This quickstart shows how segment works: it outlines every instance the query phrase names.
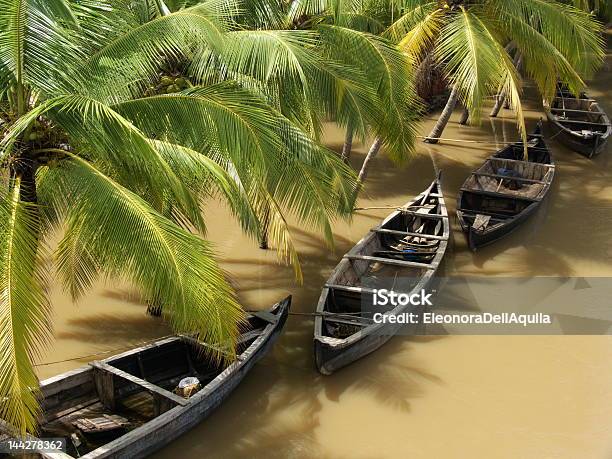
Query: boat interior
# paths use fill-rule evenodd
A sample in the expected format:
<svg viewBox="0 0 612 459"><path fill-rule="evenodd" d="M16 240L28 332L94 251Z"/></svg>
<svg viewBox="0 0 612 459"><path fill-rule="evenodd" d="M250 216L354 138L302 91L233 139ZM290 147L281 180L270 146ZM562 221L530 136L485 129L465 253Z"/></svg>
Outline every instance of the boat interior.
<svg viewBox="0 0 612 459"><path fill-rule="evenodd" d="M184 406L189 403L188 399L217 377L225 369L225 364L211 357L210 346L187 336L174 336L104 360L93 362L87 367L44 381L42 388L44 413L40 423L40 436L45 437L67 437L67 453L75 457L81 456L135 429L176 406ZM236 350L238 357L258 337L269 322L259 317L251 316L239 338ZM179 382L193 376L199 381L186 389L179 388Z"/></svg>
<svg viewBox="0 0 612 459"><path fill-rule="evenodd" d="M432 262L444 237L444 226L436 187L430 193L400 211L385 223L373 229L369 237L347 254L340 268L327 285L329 289L324 309L325 314L330 314L323 319L323 335L343 339L374 323L371 318L374 312L382 312L393 307L373 306L372 301L372 287L408 292L414 288L428 269L432 269Z"/></svg>
<svg viewBox="0 0 612 459"><path fill-rule="evenodd" d="M595 100L587 98L576 98L569 96L559 96L552 100L550 107L550 111L558 122L565 127L574 131L580 131L605 132L610 124L608 119L604 112L600 109Z"/></svg>
<svg viewBox="0 0 612 459"><path fill-rule="evenodd" d="M521 143L510 145L489 159L477 170L473 171L461 188L461 198L458 209L467 224L478 229L482 229L502 223L520 213L533 203L542 199L551 180L551 176L554 172L554 166L547 164L551 159L548 151L539 137L533 136L529 143L528 154L529 161L522 161L523 155L523 148Z"/></svg>

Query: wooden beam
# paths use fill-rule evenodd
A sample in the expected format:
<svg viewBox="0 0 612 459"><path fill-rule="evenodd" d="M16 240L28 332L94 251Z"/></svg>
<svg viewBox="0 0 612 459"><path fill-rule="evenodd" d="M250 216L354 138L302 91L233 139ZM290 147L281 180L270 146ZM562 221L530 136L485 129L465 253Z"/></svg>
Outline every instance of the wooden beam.
<svg viewBox="0 0 612 459"><path fill-rule="evenodd" d="M388 229L377 227L371 229L371 231L382 233L395 234L400 235L420 237L424 239L439 240L443 241L448 240L448 237L442 236L422 234L421 233L409 232Z"/></svg>
<svg viewBox="0 0 612 459"><path fill-rule="evenodd" d="M434 266L430 264L421 263L405 261L384 258L371 256L359 255L348 255L344 255L344 258L351 259L369 261L379 262L385 264L407 267L413 267L429 269L434 269Z"/></svg>
<svg viewBox="0 0 612 459"><path fill-rule="evenodd" d="M399 209L403 214L413 215L414 216L426 218L439 219L446 218L447 216L446 215L438 214L433 214L421 213L407 210L406 211L404 207Z"/></svg>
<svg viewBox="0 0 612 459"><path fill-rule="evenodd" d="M539 163L521 160L515 160L504 158L492 157L494 158L490 158L491 160L504 161L510 162L513 163L521 163L526 165L529 164L534 164L549 168L553 168L555 167L553 164ZM544 150L547 151L549 150Z"/></svg>
<svg viewBox="0 0 612 459"><path fill-rule="evenodd" d="M610 123L601 123L585 121L573 120L568 120L562 119L557 117L556 119L559 123L570 124L576 124L588 126L610 126Z"/></svg>
<svg viewBox="0 0 612 459"><path fill-rule="evenodd" d="M323 314L323 320L330 322L338 323L343 324L364 327L374 324L373 320L371 321L365 322L357 320L352 320L341 318L337 318L332 316L332 314ZM365 318L356 318L357 319L367 319Z"/></svg>
<svg viewBox="0 0 612 459"><path fill-rule="evenodd" d="M116 376L143 388L145 390L156 396L164 397L177 405L186 406L189 402L189 401L169 391L149 382L128 373L103 362L99 361L90 362L90 364L98 374L106 374L106 377L111 379Z"/></svg>
<svg viewBox="0 0 612 459"><path fill-rule="evenodd" d="M265 310L261 310L263 311L251 311L250 314L270 324L276 324L278 320L278 317L274 314L269 311Z"/></svg>
<svg viewBox="0 0 612 459"><path fill-rule="evenodd" d="M94 381L98 397L103 406L110 411L114 411L116 407L114 384L114 379L112 374L93 364L98 362L92 362L93 369Z"/></svg>
<svg viewBox="0 0 612 459"><path fill-rule="evenodd" d="M470 189L463 187L459 189L464 192L467 192L480 195L503 198L511 199L515 199L531 202L539 202L541 199L535 199L519 195L509 194L502 193L482 190L478 190Z"/></svg>
<svg viewBox="0 0 612 459"><path fill-rule="evenodd" d="M494 178L498 178L518 181L530 183L537 183L544 184L548 182L546 182L541 180L529 179L521 177L511 177L502 175L479 172L474 171L470 174L473 175L482 176Z"/></svg>
<svg viewBox="0 0 612 459"><path fill-rule="evenodd" d="M374 293L376 290L368 288L365 287L351 286L339 284L334 284L326 283L323 287L330 289L347 291L355 293Z"/></svg>
<svg viewBox="0 0 612 459"><path fill-rule="evenodd" d="M564 112L578 113L591 114L599 116L603 115L603 113L601 112L596 112L588 110L585 110L569 109L552 107L550 109L551 111Z"/></svg>
<svg viewBox="0 0 612 459"><path fill-rule="evenodd" d="M495 217L491 219L502 222L507 220L516 216L517 215L506 215L489 212L485 211L466 209L459 208L455 211L472 216L475 216L481 214ZM505 217L503 218L494 218L496 217Z"/></svg>

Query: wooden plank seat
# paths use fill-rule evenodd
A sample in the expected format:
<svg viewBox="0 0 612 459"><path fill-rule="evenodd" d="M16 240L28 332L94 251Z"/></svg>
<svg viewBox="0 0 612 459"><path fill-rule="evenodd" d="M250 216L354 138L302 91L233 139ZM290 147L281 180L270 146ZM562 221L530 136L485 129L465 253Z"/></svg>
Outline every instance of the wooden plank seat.
<svg viewBox="0 0 612 459"><path fill-rule="evenodd" d="M268 311L263 310L261 311L251 311L250 314L262 320L271 324L276 324L277 320L278 320L277 316Z"/></svg>
<svg viewBox="0 0 612 459"><path fill-rule="evenodd" d="M403 208L398 209L404 214L406 214L424 218L439 219L446 218L446 216L445 215L437 214L421 213L407 210Z"/></svg>
<svg viewBox="0 0 612 459"><path fill-rule="evenodd" d="M326 283L323 287L331 289L346 291L354 293L360 293L373 294L376 290L365 287L359 286L352 286L341 284Z"/></svg>
<svg viewBox="0 0 612 459"><path fill-rule="evenodd" d="M98 395L102 404L108 409L114 411L116 405L114 377L120 378L138 386L152 395L154 402L154 413L156 416L172 408L177 405L183 406L187 405L189 401L165 389L101 361L96 361L90 363L94 370L94 380Z"/></svg>
<svg viewBox="0 0 612 459"><path fill-rule="evenodd" d="M493 178L497 178L529 183L534 183L545 184L545 181L525 178L524 177L506 176L497 174L493 174L475 171L470 174L476 176L481 176Z"/></svg>
<svg viewBox="0 0 612 459"><path fill-rule="evenodd" d="M594 115L601 116L603 113L596 111L586 110L570 109L562 108L552 107L549 109L553 112L566 112L575 113L590 114Z"/></svg>
<svg viewBox="0 0 612 459"><path fill-rule="evenodd" d="M431 269L433 266L429 264L423 263L414 262L397 260L371 256L361 255L354 255L348 254L343 256L344 258L356 260L360 260L378 262L385 264L394 265L398 266L411 267L424 268Z"/></svg>
<svg viewBox="0 0 612 459"><path fill-rule="evenodd" d="M515 216L516 215L511 215L499 214L491 212L480 210L476 210L459 208L457 211L467 215L468 216L475 216L479 214L489 215L489 216L493 217L492 220L500 221L504 221Z"/></svg>
<svg viewBox="0 0 612 459"><path fill-rule="evenodd" d="M516 160L504 158L491 158L493 159L488 159L487 162L500 162L505 161L513 163L520 163L525 164L525 161L521 160ZM554 169L556 167L552 164L537 163L538 166L541 167L550 169ZM533 150L532 146L528 149ZM547 150L543 150L541 151L545 151Z"/></svg>
<svg viewBox="0 0 612 459"><path fill-rule="evenodd" d="M560 123L567 124L574 124L588 126L607 126L611 124L609 123L584 121L576 120L565 119L557 117L557 121Z"/></svg>
<svg viewBox="0 0 612 459"><path fill-rule="evenodd" d="M393 234L407 236L412 236L419 237L425 239L444 241L448 240L448 237L435 235L424 234L413 232L386 229L384 228L376 227L371 229L371 231L381 233Z"/></svg>
<svg viewBox="0 0 612 459"><path fill-rule="evenodd" d="M463 187L459 189L462 191L475 194L494 197L507 198L531 202L539 202L539 199L531 198L523 195L507 194L506 193L489 191ZM513 180L513 178L506 177L509 180Z"/></svg>

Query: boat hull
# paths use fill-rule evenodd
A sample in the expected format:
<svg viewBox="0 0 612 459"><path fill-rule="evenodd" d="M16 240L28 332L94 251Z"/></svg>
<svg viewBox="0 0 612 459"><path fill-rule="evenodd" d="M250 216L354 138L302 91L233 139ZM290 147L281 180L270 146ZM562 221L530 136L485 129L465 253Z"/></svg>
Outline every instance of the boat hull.
<svg viewBox="0 0 612 459"><path fill-rule="evenodd" d="M507 236L516 230L529 218L535 213L540 206L541 202L534 203L507 223L499 226L488 232L477 231L462 218L458 219L463 232L466 236L470 250L474 251L493 243Z"/></svg>
<svg viewBox="0 0 612 459"><path fill-rule="evenodd" d="M200 423L225 401L258 361L269 351L281 333L289 313L291 297L288 297L264 313L269 314L262 319L266 324L247 347L242 350L236 360L224 369L190 398L162 413L140 426L103 445L81 456L82 459L100 459L104 458L121 459L143 458L165 446ZM62 397L74 398L79 396L78 391L89 394L95 381L94 374L96 362L90 366L84 367L49 379L41 382L41 391L44 397L44 403L53 405L66 404ZM110 364L123 358L127 355L137 353L137 349L100 361L98 365ZM74 457L63 453L47 453L38 451L42 457L58 459L69 459ZM147 346L164 346L171 342L176 342L181 337L170 337ZM115 391L122 390L115 386Z"/></svg>
<svg viewBox="0 0 612 459"><path fill-rule="evenodd" d="M528 147L529 162L523 160L523 144L518 142L505 147L491 156L465 180L457 196L457 215L460 226L466 237L469 249L473 251L493 243L509 235L535 214L548 194L555 175L554 162L541 134L541 122L533 133L528 135L528 141L533 143ZM529 184L537 183L541 188L532 193L528 191L525 195L507 190L499 193L502 180L513 180L497 174L496 169L509 167L520 174L514 179ZM473 227L479 214L490 216L500 222L479 230ZM492 190L483 188L482 182L478 182L482 177L494 179L497 187ZM543 177L522 177L526 173L535 174L539 170ZM499 211L495 212L496 206L501 206ZM510 209L516 213L511 214ZM474 188L474 183L479 185Z"/></svg>
<svg viewBox="0 0 612 459"><path fill-rule="evenodd" d="M552 133L551 137L558 141L570 149L589 158L596 156L604 150L607 144L609 136L607 135L595 135L589 138L586 138L579 134L565 128L558 123L548 110L547 115Z"/></svg>
<svg viewBox="0 0 612 459"><path fill-rule="evenodd" d="M260 336L261 343L253 348L249 355L241 354L241 359L236 361L226 368L214 381L199 392L190 399L190 404L184 407L177 406L144 425L146 431L142 432L136 429L105 446L102 451L95 450L81 458L83 459L100 459L104 458L117 459L143 458L165 446L203 421L217 408L224 402L245 377L251 369L268 351L273 345L280 334L287 319L291 301L289 296L279 304L278 321L268 334Z"/></svg>
<svg viewBox="0 0 612 459"><path fill-rule="evenodd" d="M316 366L320 373L329 375L373 352L380 348L402 329L402 332L411 333L410 326L400 323L377 323L371 322L358 331L345 338L337 338L324 331L325 314L336 314L327 310L328 299L338 300L338 285L334 285L335 281L345 278L349 270L350 254L362 254L379 263L383 262L381 258L370 257L373 253L368 251L378 236L377 230L390 232L385 234L390 234L399 232L392 222L402 213L398 210L389 216L353 247L332 273L321 293L317 307L317 316L315 317L314 354ZM427 290L433 281L435 273L444 256L450 235L450 228L447 212L438 178L427 190L406 205L407 208L430 195L438 199L438 207L440 226L431 236L433 241L438 241L433 259L426 263L415 263L421 270L416 284L410 292L417 292L422 289ZM399 306L383 314L398 316L408 312L421 313L422 307L407 305ZM361 283L359 287L354 287L362 296L370 293ZM354 303L353 308L360 309L359 303ZM401 261L395 264L401 265Z"/></svg>

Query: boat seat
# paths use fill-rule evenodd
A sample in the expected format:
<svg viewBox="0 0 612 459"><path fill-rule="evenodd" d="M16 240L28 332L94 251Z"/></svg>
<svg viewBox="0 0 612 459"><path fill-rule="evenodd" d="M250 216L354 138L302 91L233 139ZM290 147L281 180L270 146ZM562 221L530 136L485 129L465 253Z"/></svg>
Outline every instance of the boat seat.
<svg viewBox="0 0 612 459"><path fill-rule="evenodd" d="M489 215L477 214L472 225L473 228L477 230L484 230L488 225L491 218Z"/></svg>
<svg viewBox="0 0 612 459"><path fill-rule="evenodd" d="M251 315L271 324L276 324L277 320L277 316L266 310L261 310L263 311L254 311L250 312Z"/></svg>

